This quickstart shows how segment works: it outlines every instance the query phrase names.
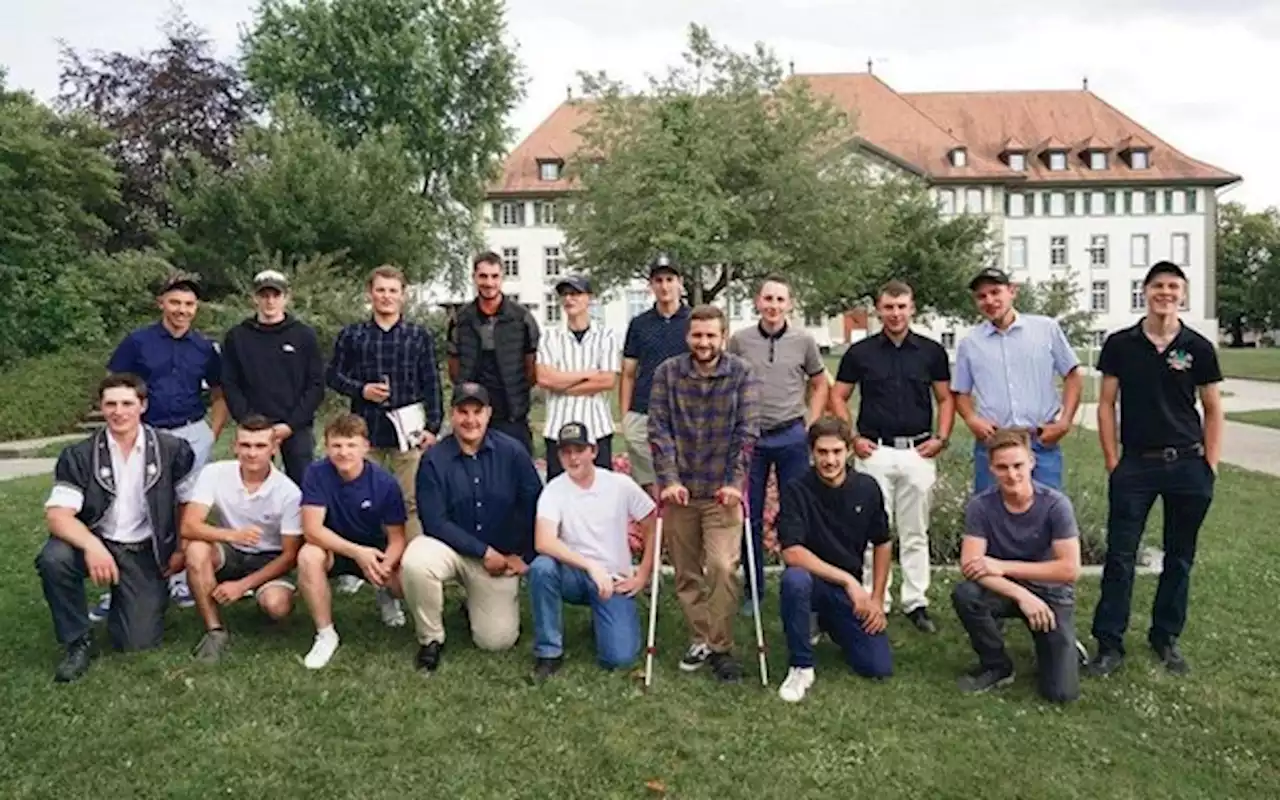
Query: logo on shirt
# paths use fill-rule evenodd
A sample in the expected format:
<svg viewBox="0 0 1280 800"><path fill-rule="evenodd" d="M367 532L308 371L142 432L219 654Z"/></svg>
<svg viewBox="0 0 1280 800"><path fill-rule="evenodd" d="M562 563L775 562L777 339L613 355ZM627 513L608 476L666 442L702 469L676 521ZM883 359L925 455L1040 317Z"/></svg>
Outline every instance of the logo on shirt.
<svg viewBox="0 0 1280 800"><path fill-rule="evenodd" d="M1193 356L1185 350L1175 349L1171 350L1166 360L1170 368L1176 371L1185 371L1191 368L1193 361Z"/></svg>
<svg viewBox="0 0 1280 800"><path fill-rule="evenodd" d="M856 514L860 514L862 511L862 506L860 505L855 505L854 509Z"/></svg>
<svg viewBox="0 0 1280 800"><path fill-rule="evenodd" d="M285 352L292 353L296 351L293 345L289 343L282 344L282 350Z"/></svg>
<svg viewBox="0 0 1280 800"><path fill-rule="evenodd" d="M372 505L372 500L366 499L361 502L360 507L363 510L368 510Z"/></svg>

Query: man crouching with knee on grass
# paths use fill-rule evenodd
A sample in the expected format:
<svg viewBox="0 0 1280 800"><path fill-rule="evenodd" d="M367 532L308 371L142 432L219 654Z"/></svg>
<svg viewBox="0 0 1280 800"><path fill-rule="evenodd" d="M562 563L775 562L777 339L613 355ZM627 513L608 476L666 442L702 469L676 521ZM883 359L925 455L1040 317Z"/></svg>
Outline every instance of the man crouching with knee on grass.
<svg viewBox="0 0 1280 800"><path fill-rule="evenodd" d="M218 607L229 605L254 591L258 605L272 620L281 620L292 611L294 586L287 576L294 567L301 544L300 489L271 462L278 448L271 421L260 415L248 415L236 429L234 445L235 459L211 463L201 470L191 499L185 508L181 530L190 588L207 631L193 654L197 661L217 663L230 640L222 622ZM211 509L216 510L221 526L210 525L206 520Z"/></svg>
<svg viewBox="0 0 1280 800"><path fill-rule="evenodd" d="M1074 584L1081 570L1078 531L1070 500L1057 490L1033 481L1034 456L1025 430L997 430L988 441L989 465L997 484L973 496L967 503L960 564L966 579L953 590L953 603L979 658L979 665L959 680L961 691L975 693L1008 685L1014 678L1013 664L1005 650L1002 630L996 618L1022 617L1033 635L1040 695L1052 702L1068 702L1079 698L1079 664L1074 628Z"/></svg>
<svg viewBox="0 0 1280 800"><path fill-rule="evenodd" d="M810 426L807 438L814 465L805 474L785 485L781 491L777 527L785 568L781 583L781 612L789 653L789 672L778 693L784 701L799 702L815 681L810 615L816 612L820 626L842 650L849 666L860 676L885 679L892 674L892 656L885 628L884 597L890 566L892 546L882 492L874 477L848 469L852 438L848 423L828 416ZM860 583L867 545L874 545L872 592L867 592Z"/></svg>
<svg viewBox="0 0 1280 800"><path fill-rule="evenodd" d="M332 620L332 599L328 576L359 575L379 589L378 600L383 622L390 627L404 626L405 618L397 597L402 596L400 581L400 561L405 548L406 503L398 483L392 473L365 459L370 447L365 420L353 414L345 414L328 423L324 432L326 456L308 467L302 486L301 513L305 543L297 556L300 590L309 608L317 631L314 644L304 660L305 667L318 670L329 662L340 642Z"/></svg>

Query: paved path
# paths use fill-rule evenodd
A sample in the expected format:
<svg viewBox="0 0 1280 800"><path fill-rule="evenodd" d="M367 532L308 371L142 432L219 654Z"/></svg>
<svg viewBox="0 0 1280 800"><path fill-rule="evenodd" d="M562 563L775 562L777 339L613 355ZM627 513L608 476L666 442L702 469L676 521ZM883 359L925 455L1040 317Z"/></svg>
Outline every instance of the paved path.
<svg viewBox="0 0 1280 800"><path fill-rule="evenodd" d="M29 457L52 445L63 445L84 439L87 434L79 433L33 439L21 440L0 443L0 458L4 459Z"/></svg>
<svg viewBox="0 0 1280 800"><path fill-rule="evenodd" d="M51 475L57 459L45 458L35 459L0 459L0 481L41 474Z"/></svg>

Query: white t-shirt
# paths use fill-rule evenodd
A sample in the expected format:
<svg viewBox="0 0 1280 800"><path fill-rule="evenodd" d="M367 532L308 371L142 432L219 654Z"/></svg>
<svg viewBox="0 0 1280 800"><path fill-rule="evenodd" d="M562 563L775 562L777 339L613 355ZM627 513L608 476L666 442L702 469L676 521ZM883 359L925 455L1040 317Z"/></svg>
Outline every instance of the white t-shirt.
<svg viewBox="0 0 1280 800"><path fill-rule="evenodd" d="M248 553L276 553L283 549L282 536L300 536L302 532L300 513L301 490L285 473L273 466L267 478L255 492L249 493L242 482L238 461L228 460L209 464L203 467L189 502L206 506L216 511L224 528L239 529L252 525L258 526L263 533L256 545L232 544L235 549Z"/></svg>
<svg viewBox="0 0 1280 800"><path fill-rule="evenodd" d="M633 572L627 533L630 521L643 519L655 509L652 498L629 477L609 470L596 469L592 486L587 489L578 486L566 472L547 483L539 497L536 517L558 524L561 540L574 551L602 565L610 574L628 576Z"/></svg>

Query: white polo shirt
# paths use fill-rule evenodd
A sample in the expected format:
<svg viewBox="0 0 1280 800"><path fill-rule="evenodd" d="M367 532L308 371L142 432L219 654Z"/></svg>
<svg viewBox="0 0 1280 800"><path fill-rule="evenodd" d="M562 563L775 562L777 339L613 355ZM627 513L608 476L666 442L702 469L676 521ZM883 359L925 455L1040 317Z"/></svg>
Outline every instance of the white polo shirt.
<svg viewBox="0 0 1280 800"><path fill-rule="evenodd" d="M550 328L542 332L536 361L565 372L598 371L618 373L621 369L621 352L618 340L613 330L593 322L580 339L566 327ZM543 433L545 438L554 439L562 426L570 422L580 422L586 425L593 439L597 440L614 432L612 412L609 400L610 392L604 391L589 395L571 395L559 392L546 391L546 422Z"/></svg>
<svg viewBox="0 0 1280 800"><path fill-rule="evenodd" d="M233 459L206 464L197 480L190 502L206 506L216 511L224 528L239 529L254 525L261 529L262 535L256 545L232 544L235 549L248 553L279 553L283 548L282 536L300 536L302 532L300 513L301 490L284 472L273 466L267 478L257 490L251 493L247 491L241 478L239 463Z"/></svg>
<svg viewBox="0 0 1280 800"><path fill-rule="evenodd" d="M654 510L655 504L649 495L629 477L609 470L596 469L592 486L585 489L577 485L567 473L562 473L547 483L539 497L536 517L558 524L561 540L574 551L601 564L611 575L629 575L633 572L628 537L628 523L645 518Z"/></svg>

